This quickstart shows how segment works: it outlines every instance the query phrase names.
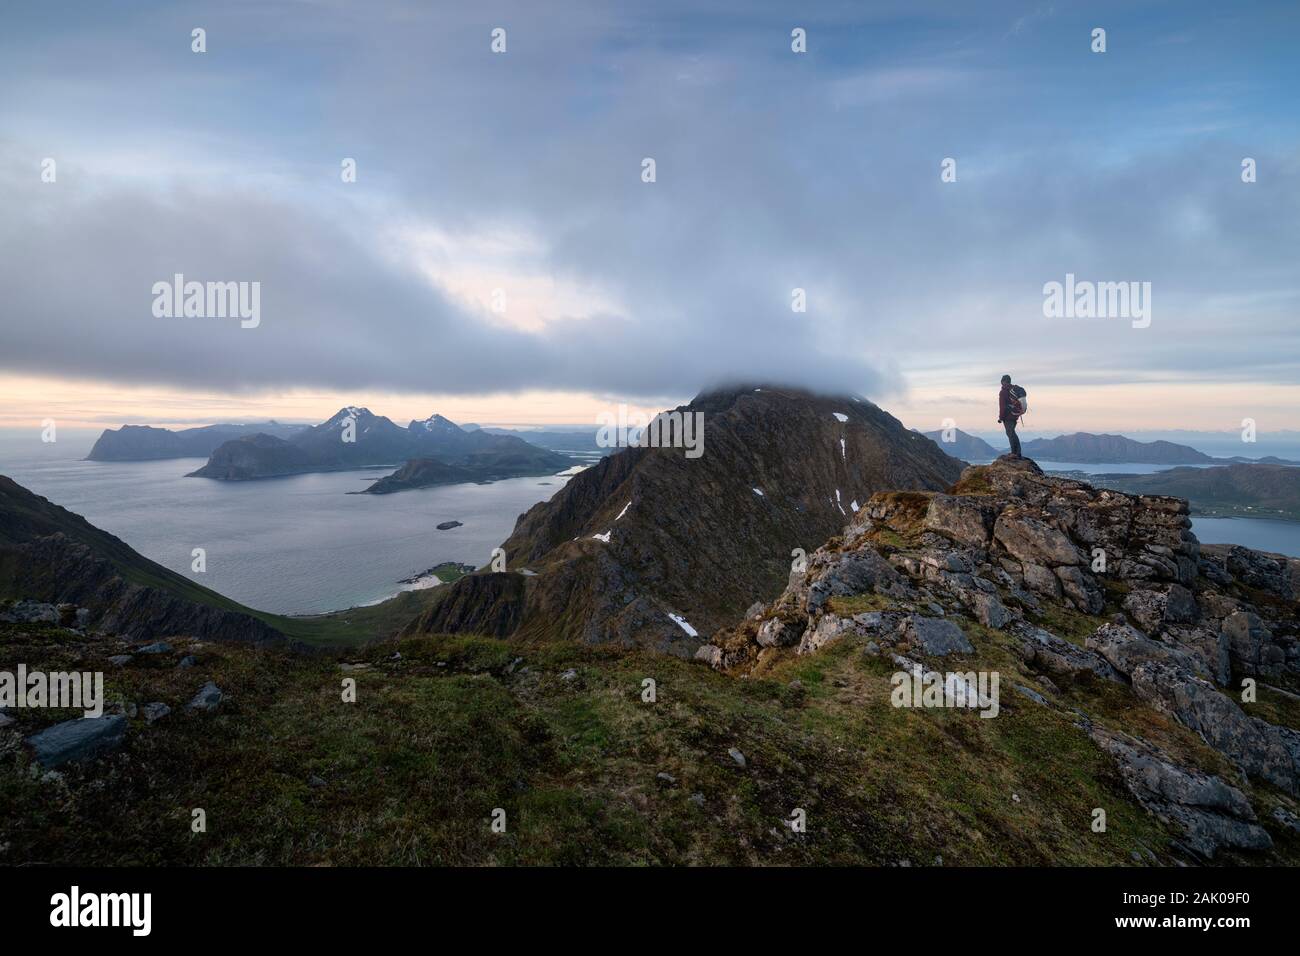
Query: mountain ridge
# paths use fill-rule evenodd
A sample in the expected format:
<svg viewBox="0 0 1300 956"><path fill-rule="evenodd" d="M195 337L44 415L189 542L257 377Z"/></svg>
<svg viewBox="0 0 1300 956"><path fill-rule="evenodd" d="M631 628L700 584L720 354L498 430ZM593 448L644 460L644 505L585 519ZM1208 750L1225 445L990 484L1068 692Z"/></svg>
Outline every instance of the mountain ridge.
<svg viewBox="0 0 1300 956"><path fill-rule="evenodd" d="M467 576L454 584L447 595L406 632L473 630L485 617L498 624L497 634L553 629L587 643L641 644L688 656L704 634L744 608L756 595L780 588L793 548L811 549L839 528L859 500L886 486L945 488L960 473L960 465L929 441L871 403L857 397L819 395L794 389L743 386L705 392L674 413L703 415L703 453L693 461L679 448L625 447L573 477L554 497L523 514L503 546L509 570Z"/></svg>
<svg viewBox="0 0 1300 956"><path fill-rule="evenodd" d="M1093 464L1114 463L1191 464L1214 462L1214 458L1191 447L1162 440L1143 442L1120 435L1078 432L1049 439L1038 438L1023 442L1023 453L1029 458Z"/></svg>

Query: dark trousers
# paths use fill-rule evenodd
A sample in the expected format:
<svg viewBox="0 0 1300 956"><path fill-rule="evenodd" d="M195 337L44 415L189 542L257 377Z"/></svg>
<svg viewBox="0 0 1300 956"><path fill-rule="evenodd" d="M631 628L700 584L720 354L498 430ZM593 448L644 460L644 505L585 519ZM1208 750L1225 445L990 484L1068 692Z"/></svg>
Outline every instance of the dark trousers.
<svg viewBox="0 0 1300 956"><path fill-rule="evenodd" d="M1017 421L1015 417L1004 419L1004 427L1010 446L1011 454L1021 457L1021 445L1016 432Z"/></svg>

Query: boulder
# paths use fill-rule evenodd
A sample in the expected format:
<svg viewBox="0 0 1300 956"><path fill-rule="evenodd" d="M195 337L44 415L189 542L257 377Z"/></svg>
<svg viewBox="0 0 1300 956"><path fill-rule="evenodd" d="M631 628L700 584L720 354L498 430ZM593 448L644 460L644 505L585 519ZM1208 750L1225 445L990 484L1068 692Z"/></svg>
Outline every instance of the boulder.
<svg viewBox="0 0 1300 956"><path fill-rule="evenodd" d="M1100 654L1118 671L1126 676L1130 675L1139 664L1146 661L1169 661L1192 674L1198 669L1190 654L1181 649L1152 640L1130 625L1126 624L1108 623L1100 627L1084 642L1087 648Z"/></svg>
<svg viewBox="0 0 1300 956"><path fill-rule="evenodd" d="M809 588L806 607L810 614L818 613L831 596L851 596L874 592L903 594L909 590L896 570L877 552L869 547L843 556L830 566Z"/></svg>
<svg viewBox="0 0 1300 956"><path fill-rule="evenodd" d="M1014 629L1021 642L1021 653L1027 664L1035 669L1059 677L1065 676L1073 678L1085 674L1121 683L1121 676L1108 661L1095 652L1075 645L1041 628L1023 622Z"/></svg>
<svg viewBox="0 0 1300 956"><path fill-rule="evenodd" d="M1061 586L1057 577L1050 569L1040 564L1025 563L1022 572L1025 587L1031 592L1050 599L1058 599L1061 595Z"/></svg>
<svg viewBox="0 0 1300 956"><path fill-rule="evenodd" d="M1231 679L1231 664L1228 637L1222 630L1203 625L1196 626L1171 625L1166 627L1163 637L1192 655L1198 665L1196 671L1206 676L1217 685L1226 687Z"/></svg>
<svg viewBox="0 0 1300 956"><path fill-rule="evenodd" d="M814 627L804 631L797 650L798 654L803 655L811 653L849 633L855 632L856 628L852 619L839 617L832 614L826 614L819 619Z"/></svg>
<svg viewBox="0 0 1300 956"><path fill-rule="evenodd" d="M151 724L171 713L171 709L167 704L160 702L153 702L143 705L142 712L146 722Z"/></svg>
<svg viewBox="0 0 1300 956"><path fill-rule="evenodd" d="M961 544L982 549L987 547L991 538L995 515L994 509L986 503L970 496L948 495L934 495L931 499L923 523L925 528L942 534Z"/></svg>
<svg viewBox="0 0 1300 956"><path fill-rule="evenodd" d="M1286 666L1286 655L1282 648L1273 643L1272 634L1257 614L1247 611L1236 611L1223 620L1222 633L1227 643L1232 662L1242 673L1254 676L1279 677Z"/></svg>
<svg viewBox="0 0 1300 956"><path fill-rule="evenodd" d="M1098 614L1104 609L1105 601L1103 593L1089 573L1077 566L1061 566L1054 569L1055 576L1058 580L1065 595L1077 609L1087 614Z"/></svg>
<svg viewBox="0 0 1300 956"><path fill-rule="evenodd" d="M804 623L791 623L779 617L774 617L764 622L758 629L756 639L759 645L763 647L789 646L798 643L804 631Z"/></svg>
<svg viewBox="0 0 1300 956"><path fill-rule="evenodd" d="M192 711L211 712L218 708L224 697L223 693L214 682L208 681L199 691L186 708Z"/></svg>
<svg viewBox="0 0 1300 956"><path fill-rule="evenodd" d="M1143 588L1132 590L1123 602L1124 609L1133 620L1149 633L1157 633L1167 624L1194 622L1198 616L1197 606L1191 592L1181 585L1174 583L1160 589Z"/></svg>
<svg viewBox="0 0 1300 956"><path fill-rule="evenodd" d="M994 540L1009 553L1024 563L1051 566L1080 564L1079 551L1065 533L1019 510L1008 509L997 518L994 529Z"/></svg>
<svg viewBox="0 0 1300 956"><path fill-rule="evenodd" d="M32 749L34 758L45 768L55 768L67 763L84 761L117 748L123 741L127 727L127 719L120 715L95 718L79 718L54 725L28 738L26 742Z"/></svg>
<svg viewBox="0 0 1300 956"><path fill-rule="evenodd" d="M934 656L945 656L952 653L966 654L973 653L974 649L962 630L956 624L949 620L913 614L906 617L900 622L899 629L903 637L913 649Z"/></svg>
<svg viewBox="0 0 1300 956"><path fill-rule="evenodd" d="M1001 629L1015 617L1012 613L995 594L979 591L967 592L968 604L979 623L992 629Z"/></svg>
<svg viewBox="0 0 1300 956"><path fill-rule="evenodd" d="M694 659L701 661L716 669L721 668L723 661L723 652L721 648L711 644L704 644L695 651Z"/></svg>
<svg viewBox="0 0 1300 956"><path fill-rule="evenodd" d="M0 610L0 622L13 623L47 623L56 624L60 622L61 616L57 605L21 599L5 610Z"/></svg>

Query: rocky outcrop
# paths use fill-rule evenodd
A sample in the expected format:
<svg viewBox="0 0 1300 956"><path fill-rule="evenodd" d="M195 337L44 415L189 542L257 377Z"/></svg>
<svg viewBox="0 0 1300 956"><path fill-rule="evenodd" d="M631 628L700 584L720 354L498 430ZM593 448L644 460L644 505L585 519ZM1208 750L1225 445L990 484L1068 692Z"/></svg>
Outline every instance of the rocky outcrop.
<svg viewBox="0 0 1300 956"><path fill-rule="evenodd" d="M1045 681L1074 686L1094 680L1130 686L1135 699L1171 717L1251 777L1300 796L1300 732L1251 715L1226 692L1235 671L1300 686L1295 634L1296 605L1286 600L1285 563L1238 552L1210 559L1219 574L1198 574L1205 565L1182 501L1096 489L1082 482L1045 476L1031 461L1002 459L990 466L968 468L949 493L883 493L872 497L837 536L808 557L805 573L792 575L784 594L715 637L699 656L717 669L753 668L794 643L797 653L811 653L848 638L903 660L979 654L974 626L1010 634L1023 664ZM1189 848L1206 857L1220 848L1259 849L1270 845L1243 792L1216 778L1182 766L1149 742L1094 726L1093 739L1115 758L1127 786L1151 811L1183 828ZM1085 636L1067 640L1045 623L1060 617L1093 624ZM1272 601L1250 604L1253 593L1266 589ZM1238 581L1233 569L1243 569L1249 581Z"/></svg>
<svg viewBox="0 0 1300 956"><path fill-rule="evenodd" d="M1122 676L1104 657L1094 651L1086 649L1063 639L1042 628L1023 622L1014 630L1021 640L1019 651L1022 657L1030 667L1058 679L1065 678L1075 679L1083 675L1118 682L1122 682Z"/></svg>
<svg viewBox="0 0 1300 956"><path fill-rule="evenodd" d="M1292 795L1300 795L1300 733L1289 728L1271 724L1257 717L1248 716L1239 705L1208 682L1197 677L1175 661L1148 660L1138 665L1130 675L1134 691L1140 699L1169 714L1199 735L1207 743L1237 764L1248 774L1269 781Z"/></svg>
<svg viewBox="0 0 1300 956"><path fill-rule="evenodd" d="M1257 824L1254 811L1245 795L1219 778L1182 767L1152 745L1131 736L1107 731L1099 727L1090 727L1090 734L1093 740L1114 759L1124 784L1144 807L1159 817L1180 827L1190 848L1202 857L1212 858L1220 848L1263 850L1273 845L1267 832Z"/></svg>
<svg viewBox="0 0 1300 956"><path fill-rule="evenodd" d="M1256 551L1240 545L1203 545L1201 552L1203 572L1208 576L1223 580L1235 581L1285 600L1295 600L1300 597L1300 559Z"/></svg>
<svg viewBox="0 0 1300 956"><path fill-rule="evenodd" d="M1085 640L1085 647L1098 653L1122 675L1131 675L1139 664L1152 660L1169 662L1189 671L1195 671L1195 664L1191 655L1182 650L1150 639L1131 625L1113 623L1104 625Z"/></svg>
<svg viewBox="0 0 1300 956"><path fill-rule="evenodd" d="M1272 633L1264 624L1258 614L1251 611L1237 610L1224 618L1220 633L1226 645L1231 664L1243 674L1273 678L1281 677L1287 665L1286 651L1273 641Z"/></svg>

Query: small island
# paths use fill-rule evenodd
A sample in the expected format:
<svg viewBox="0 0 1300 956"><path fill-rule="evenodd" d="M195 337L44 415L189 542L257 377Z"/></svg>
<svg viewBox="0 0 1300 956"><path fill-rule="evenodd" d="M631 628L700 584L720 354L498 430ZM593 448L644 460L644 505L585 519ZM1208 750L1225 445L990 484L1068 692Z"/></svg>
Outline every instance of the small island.
<svg viewBox="0 0 1300 956"><path fill-rule="evenodd" d="M449 521L442 522L436 525L436 530L450 530L454 528L463 526L463 523L456 520L451 520Z"/></svg>

